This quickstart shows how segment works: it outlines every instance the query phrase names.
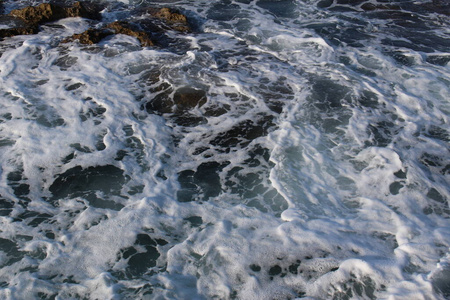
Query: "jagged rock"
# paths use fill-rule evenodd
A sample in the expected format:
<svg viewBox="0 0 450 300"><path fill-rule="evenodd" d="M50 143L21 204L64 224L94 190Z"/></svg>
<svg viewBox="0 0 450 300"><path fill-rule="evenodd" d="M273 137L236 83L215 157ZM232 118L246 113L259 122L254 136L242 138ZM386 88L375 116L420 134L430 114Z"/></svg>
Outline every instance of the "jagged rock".
<svg viewBox="0 0 450 300"><path fill-rule="evenodd" d="M154 14L154 16L167 22L168 23L170 28L177 31L183 32L187 32L191 31L191 29L188 23L187 17L185 15L181 14L180 13L169 8L161 8L159 11Z"/></svg>
<svg viewBox="0 0 450 300"><path fill-rule="evenodd" d="M77 40L82 44L92 45L97 43L108 36L115 34L123 34L135 37L140 41L141 45L145 47L154 45L148 34L142 31L137 30L130 24L126 22L121 22L117 21L107 25L103 28L97 29L89 29L84 32L79 34L75 34L68 38L63 41L63 43L72 41Z"/></svg>
<svg viewBox="0 0 450 300"><path fill-rule="evenodd" d="M20 9L13 10L10 12L10 16L18 17L30 24L42 24L50 22L69 17L80 17L94 19L100 19L100 14L95 10L93 6L87 5L81 2L76 2L73 6L69 7L64 7L59 5L48 3L43 3L37 6L31 6Z"/></svg>
<svg viewBox="0 0 450 300"><path fill-rule="evenodd" d="M177 105L177 109L182 111L186 110L191 109L198 106L199 107L206 103L206 95L205 91L196 89L189 87L183 87L175 91L173 99L175 104Z"/></svg>
<svg viewBox="0 0 450 300"><path fill-rule="evenodd" d="M76 2L73 6L68 7L47 3L43 3L37 6L31 6L20 9L12 10L8 16L2 16L0 19L0 24L9 26L8 27L0 30L0 38L11 37L17 35L36 34L38 31L38 25L69 17L80 17L92 19L100 19L99 7L89 4L81 2Z"/></svg>
<svg viewBox="0 0 450 300"><path fill-rule="evenodd" d="M30 25L26 23L20 18L9 16L0 16L0 25L7 27L8 28L4 28L0 29L0 38L10 37L18 35L25 35L34 34L38 32L38 27L36 26L30 26Z"/></svg>
<svg viewBox="0 0 450 300"><path fill-rule="evenodd" d="M37 6L31 6L20 9L12 10L9 15L12 16L17 17L22 19L29 24L35 25L58 20L59 19L64 18L65 14L64 13L64 9L60 6L52 4L47 3L43 3Z"/></svg>
<svg viewBox="0 0 450 300"><path fill-rule="evenodd" d="M176 10L167 7L161 8L152 8L148 7L140 11L149 15L156 20L158 20L163 24L158 24L165 30L169 29L178 31L183 32L190 32L191 30L187 17Z"/></svg>
<svg viewBox="0 0 450 300"><path fill-rule="evenodd" d="M100 42L100 41L108 36L112 35L114 33L110 30L102 29L89 29L81 33L72 35L71 37L64 40L63 43L69 42L74 40L78 40L80 44L91 45L96 44Z"/></svg>
<svg viewBox="0 0 450 300"><path fill-rule="evenodd" d="M150 46L154 46L154 44L150 38L148 34L142 31L134 30L130 27L133 27L129 23L116 21L116 22L111 23L106 27L113 30L115 34L123 34L135 37L140 41L142 46L145 47Z"/></svg>
<svg viewBox="0 0 450 300"><path fill-rule="evenodd" d="M182 23L187 24L187 20L186 16L179 13L169 8L165 7L166 8L162 8L153 15L158 18L163 19L171 23Z"/></svg>
<svg viewBox="0 0 450 300"><path fill-rule="evenodd" d="M100 12L101 8L100 6L94 5L91 3L79 2L75 2L73 6L64 8L64 9L66 16L64 17L80 17L95 20L101 20L101 16Z"/></svg>

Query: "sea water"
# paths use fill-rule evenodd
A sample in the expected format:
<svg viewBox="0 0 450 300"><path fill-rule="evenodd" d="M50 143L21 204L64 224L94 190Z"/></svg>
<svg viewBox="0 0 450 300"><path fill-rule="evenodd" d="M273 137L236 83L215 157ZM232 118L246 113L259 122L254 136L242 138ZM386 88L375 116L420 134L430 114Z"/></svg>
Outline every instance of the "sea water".
<svg viewBox="0 0 450 300"><path fill-rule="evenodd" d="M450 152L450 31L449 4L445 1L285 0L131 1L101 1L103 23L79 18L70 18L42 25L39 34L3 39L0 46L0 299L444 299L450 295ZM132 21L143 17L139 9L147 6L175 8L187 15L193 29L191 33L166 32L164 46L142 48L135 38L118 34L91 46L60 42L75 33L116 20ZM187 87L205 92L207 102L179 114L153 112L151 103ZM4 13L47 1L4 1Z"/></svg>

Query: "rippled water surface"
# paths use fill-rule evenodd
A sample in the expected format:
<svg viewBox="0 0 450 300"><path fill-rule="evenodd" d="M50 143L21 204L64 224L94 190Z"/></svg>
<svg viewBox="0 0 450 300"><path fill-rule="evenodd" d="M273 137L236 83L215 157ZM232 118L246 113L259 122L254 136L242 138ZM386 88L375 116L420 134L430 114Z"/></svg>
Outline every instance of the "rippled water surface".
<svg viewBox="0 0 450 300"><path fill-rule="evenodd" d="M38 33L0 40L0 298L5 299L444 299L450 296L450 152L449 114L450 110L450 5L445 1L324 0L140 1L95 1L101 8L102 21L72 17L41 25ZM159 41L154 47L141 47L139 40L127 35L112 35L91 46L65 40L74 34L115 21L127 21L152 31L144 7L173 7L187 16L191 30L185 33L168 28L150 34ZM46 1L3 1L3 13ZM193 105L184 98L186 93L198 100Z"/></svg>

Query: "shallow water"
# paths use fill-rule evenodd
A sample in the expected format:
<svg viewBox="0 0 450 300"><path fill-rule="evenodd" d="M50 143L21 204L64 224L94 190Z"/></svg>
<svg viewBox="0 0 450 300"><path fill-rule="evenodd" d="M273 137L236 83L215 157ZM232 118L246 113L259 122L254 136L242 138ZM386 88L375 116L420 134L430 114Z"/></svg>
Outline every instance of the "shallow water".
<svg viewBox="0 0 450 300"><path fill-rule="evenodd" d="M189 33L165 32L155 48L143 48L133 36L113 35L92 46L60 42L73 34L101 24L86 19L70 18L41 26L39 34L4 39L0 44L0 294L2 299L422 299L444 299L450 295L449 150L450 49L448 4L437 1L268 1L102 1L104 23L120 20L143 20L142 6L171 6L188 15L193 31ZM191 91L207 98L197 106L167 105L180 98L181 91ZM4 12L43 1L4 1Z"/></svg>

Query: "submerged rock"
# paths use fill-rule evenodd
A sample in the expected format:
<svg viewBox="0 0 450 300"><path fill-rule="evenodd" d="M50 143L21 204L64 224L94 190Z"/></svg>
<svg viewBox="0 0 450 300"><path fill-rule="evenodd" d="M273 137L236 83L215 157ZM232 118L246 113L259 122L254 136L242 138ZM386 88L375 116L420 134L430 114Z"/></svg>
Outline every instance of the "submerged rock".
<svg viewBox="0 0 450 300"><path fill-rule="evenodd" d="M170 94L174 91L170 88L169 88L155 96L151 101L147 103L145 107L149 113L156 113L160 114L169 113L176 113L176 118L181 120L180 117L184 120L189 118L187 114L188 111L196 107L200 107L206 103L207 99L205 91L186 86L178 89L173 93L173 98Z"/></svg>
<svg viewBox="0 0 450 300"><path fill-rule="evenodd" d="M206 96L206 92L202 90L195 89L190 87L182 87L175 92L173 98L174 102L177 106L177 109L181 111L187 110L196 107L200 107L205 104L207 99Z"/></svg>
<svg viewBox="0 0 450 300"><path fill-rule="evenodd" d="M237 124L227 131L221 133L217 135L214 139L210 141L210 145L217 146L221 149L227 149L224 151L228 152L230 148L243 147L247 146L252 141L260 137L268 134L270 128L271 128L275 125L273 122L274 117L270 115L262 116L256 120L246 120L241 122Z"/></svg>

